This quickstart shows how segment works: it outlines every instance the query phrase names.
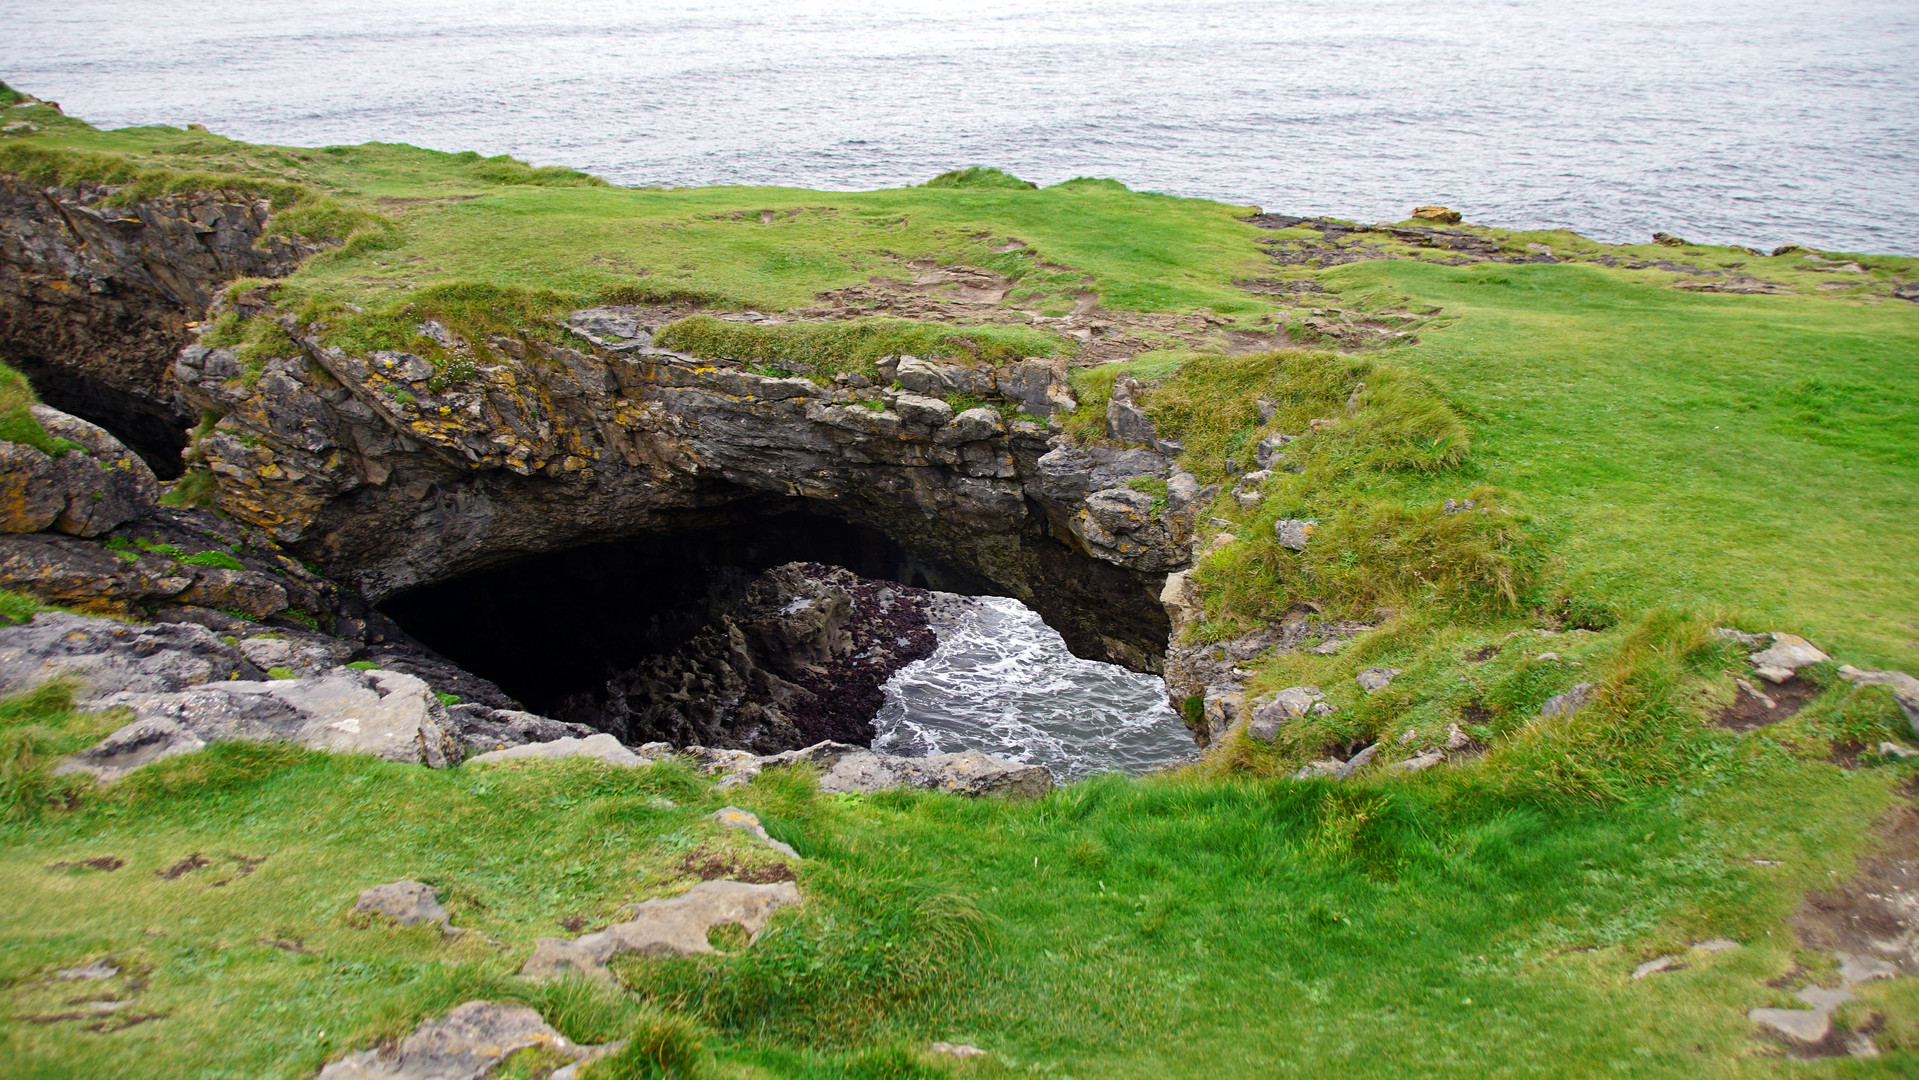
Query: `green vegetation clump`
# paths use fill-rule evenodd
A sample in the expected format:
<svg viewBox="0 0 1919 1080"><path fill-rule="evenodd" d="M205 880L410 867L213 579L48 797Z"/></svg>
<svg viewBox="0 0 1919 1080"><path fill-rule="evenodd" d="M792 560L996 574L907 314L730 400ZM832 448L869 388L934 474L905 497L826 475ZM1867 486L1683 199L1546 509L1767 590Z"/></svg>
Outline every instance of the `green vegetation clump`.
<svg viewBox="0 0 1919 1080"><path fill-rule="evenodd" d="M225 569L235 571L245 570L244 566L236 556L230 552L218 550L207 550L184 556L180 561L186 565Z"/></svg>
<svg viewBox="0 0 1919 1080"><path fill-rule="evenodd" d="M998 325L957 326L895 319L866 319L829 322L805 322L770 326L729 321L696 314L662 327L657 339L663 346L703 358L726 358L756 366L828 376L845 370L876 376L876 362L883 357L902 354L996 365L1031 356L1057 356L1068 348L1061 339L1031 327Z"/></svg>
<svg viewBox="0 0 1919 1080"><path fill-rule="evenodd" d="M10 366L0 362L0 440L27 445L55 458L75 450L85 451L81 445L70 440L53 437L31 411L31 406L39 400L25 376Z"/></svg>
<svg viewBox="0 0 1919 1080"><path fill-rule="evenodd" d="M974 166L942 173L921 185L928 188L985 189L1006 189L1017 190L1036 189L1038 185L1018 178L997 168Z"/></svg>

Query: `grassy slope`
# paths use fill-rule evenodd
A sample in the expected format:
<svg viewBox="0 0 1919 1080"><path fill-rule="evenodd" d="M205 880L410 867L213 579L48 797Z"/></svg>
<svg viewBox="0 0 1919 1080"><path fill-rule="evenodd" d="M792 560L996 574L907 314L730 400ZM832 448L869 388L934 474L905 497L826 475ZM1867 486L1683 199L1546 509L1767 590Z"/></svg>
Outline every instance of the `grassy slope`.
<svg viewBox="0 0 1919 1080"><path fill-rule="evenodd" d="M1442 728L1470 701L1494 707L1485 765L1412 781L1322 785L1235 776L1092 782L1021 807L921 795L818 800L797 783L764 780L733 795L811 857L800 871L809 911L725 965L635 965L626 976L716 1024L721 1075L890 1075L859 1048L935 1037L977 1041L999 1058L974 1070L1090 1076L1217 1075L1908 1075L1919 1047L1919 1002L1905 984L1868 987L1888 1057L1862 1065L1785 1063L1748 1038L1745 1008L1786 1002L1765 980L1820 957L1790 949L1783 920L1805 889L1847 871L1905 768L1874 761L1849 774L1822 760L1833 746L1895 735L1902 723L1883 694L1834 692L1792 724L1737 737L1700 723L1728 690L1737 657L1709 651L1647 662L1633 652L1639 612L1670 605L1807 631L1848 660L1918 666L1912 408L1919 307L1830 296L1696 296L1662 287L1671 275L1579 265L1447 267L1393 260L1316 272L1352 304L1442 306L1418 345L1386 354L1428 377L1469 416L1475 451L1463 466L1432 474L1339 473L1335 492L1422 505L1485 483L1525 513L1547 564L1527 604L1562 594L1619 625L1552 645L1611 695L1582 723L1544 730L1523 720L1578 674L1533 658L1530 609L1461 618L1416 610L1335 657L1286 656L1260 671L1256 688L1320 682L1343 712L1273 752L1242 746L1220 764L1251 774L1283 773L1326 738ZM2 1075L299 1075L467 996L536 993L504 979L536 937L685 882L672 870L693 846L740 848L699 819L722 801L683 775L540 767L442 773L246 747L158 765L142 780L0 823ZM624 191L401 146L276 151L163 129L99 132L34 111L48 132L4 143L133 155L150 169L230 171L324 191L342 207L396 218L399 246L365 244L319 260L288 284L292 294L376 303L422 285L474 279L589 299L635 282L776 309L927 257L1020 275L1024 303L1055 314L1088 287L1111 309L1224 311L1247 321L1285 307L1229 286L1262 265L1236 209L1082 184L1040 191L947 189L831 194L782 189ZM73 992L43 973L107 953L152 966L135 1011L168 1015L115 1033L26 1021ZM409 875L442 885L458 921L505 945L355 925L345 912L358 888ZM8 805L46 803L35 763L91 739L103 725L40 704L3 710ZM580 1039L607 1038L636 1020L636 1003L583 994L538 1002ZM1642 983L1625 978L1638 960L1719 933L1749 945ZM984 949L941 951L947 895L972 901L992 928ZM1251 433L1250 404L1225 400L1195 468ZM1363 699L1350 675L1373 661L1408 669L1390 693ZM1820 279L1791 258L1749 260L1756 273L1808 285ZM130 861L112 874L45 867L104 853ZM172 881L153 874L198 850L215 864ZM1565 784L1541 764L1598 769L1606 783ZM1460 657L1491 643L1500 655L1469 668ZM1210 367L1187 367L1203 407ZM302 938L318 957L259 944ZM1511 234L1574 249L1564 234ZM268 858L237 878L236 855ZM1034 254L995 252L1014 236Z"/></svg>
<svg viewBox="0 0 1919 1080"><path fill-rule="evenodd" d="M1647 286L1642 274L1590 266L1481 266L1465 270L1394 261L1344 268L1326 276L1358 285L1383 285L1444 308L1458 320L1397 357L1428 373L1478 420L1475 463L1487 480L1512 491L1554 537L1569 588L1624 613L1659 604L1739 611L1769 625L1795 626L1860 665L1919 667L1919 368L1919 306L1895 301L1873 305L1821 297L1695 295Z"/></svg>

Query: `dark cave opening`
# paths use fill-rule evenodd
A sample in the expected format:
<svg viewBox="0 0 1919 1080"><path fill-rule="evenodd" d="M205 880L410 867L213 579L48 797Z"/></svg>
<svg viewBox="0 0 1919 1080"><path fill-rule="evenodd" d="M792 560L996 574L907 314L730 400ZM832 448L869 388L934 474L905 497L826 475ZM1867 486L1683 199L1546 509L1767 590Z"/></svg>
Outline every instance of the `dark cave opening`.
<svg viewBox="0 0 1919 1080"><path fill-rule="evenodd" d="M188 444L187 433L193 421L154 401L54 367L16 358L15 366L24 374L43 403L101 427L142 458L160 480L175 480L184 473L183 454Z"/></svg>
<svg viewBox="0 0 1919 1080"><path fill-rule="evenodd" d="M714 620L760 572L788 562L805 561L843 567L863 577L977 596L998 591L985 579L961 567L912 552L881 531L810 511L801 499L771 505L742 508L673 533L645 533L615 541L538 554L388 599L380 608L413 637L472 672L491 680L533 712L556 716L571 695L600 693L609 678L649 656L674 650Z"/></svg>

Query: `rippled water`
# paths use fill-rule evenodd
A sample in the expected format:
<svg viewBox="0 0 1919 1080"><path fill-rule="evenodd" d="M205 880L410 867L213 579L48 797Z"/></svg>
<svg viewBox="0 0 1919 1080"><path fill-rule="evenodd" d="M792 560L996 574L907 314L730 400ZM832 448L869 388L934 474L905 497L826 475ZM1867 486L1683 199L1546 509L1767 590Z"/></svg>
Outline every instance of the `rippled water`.
<svg viewBox="0 0 1919 1080"><path fill-rule="evenodd" d="M944 596L935 623L940 642L933 654L898 671L884 687L885 702L876 718L875 749L911 757L974 748L1015 761L1048 766L1059 779L1074 779L1106 770L1134 771L1194 752L1192 737L1165 701L1165 685L1159 678L1072 656L1059 634L1016 599Z"/></svg>
<svg viewBox="0 0 1919 1080"><path fill-rule="evenodd" d="M1115 177L1137 188L1258 204L1269 210L1400 220L1415 203L1444 202L1489 225L1573 228L1603 240L1644 239L1654 228L1713 242L1918 254L1919 6L1908 0L1457 0L1443 5L1386 0L972 0L736 0L729 2L330 0L66 0L0 4L0 77L105 125L202 122L239 139L308 145L381 139L575 165L624 183L774 183L847 190L915 183L956 164L995 164L1045 184L1084 174Z"/></svg>

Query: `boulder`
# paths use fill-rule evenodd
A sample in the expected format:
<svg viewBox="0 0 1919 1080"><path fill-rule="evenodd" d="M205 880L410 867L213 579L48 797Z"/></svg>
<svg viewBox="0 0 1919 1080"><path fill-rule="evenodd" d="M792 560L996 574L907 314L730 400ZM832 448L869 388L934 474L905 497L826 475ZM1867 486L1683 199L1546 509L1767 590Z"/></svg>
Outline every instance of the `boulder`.
<svg viewBox="0 0 1919 1080"><path fill-rule="evenodd" d="M140 766L184 750L187 734L203 743L222 741L285 741L336 753L369 753L386 759L442 767L459 761L460 748L441 705L423 681L402 673L336 668L321 676L286 680L215 682L171 693L120 692L95 699L97 707L131 709L135 719L93 747L65 758L56 772L85 772L109 782ZM163 735L167 749L157 752Z"/></svg>
<svg viewBox="0 0 1919 1080"><path fill-rule="evenodd" d="M685 956L715 953L707 935L714 926L738 925L753 941L777 910L802 903L799 890L793 882L754 884L732 881L705 881L677 897L647 901L624 910L625 921L575 939L539 937L532 955L524 964L521 974L539 979L578 974L610 986L616 983L605 964L613 957L626 951L648 956Z"/></svg>
<svg viewBox="0 0 1919 1080"><path fill-rule="evenodd" d="M1593 683L1583 682L1575 685L1567 691L1549 698L1542 706L1540 716L1545 719L1569 718L1579 712L1591 702L1595 688Z"/></svg>
<svg viewBox="0 0 1919 1080"><path fill-rule="evenodd" d="M929 437L953 420L954 414L952 407L939 398L910 393L902 393L895 396L893 407L900 417L903 425L908 433Z"/></svg>
<svg viewBox="0 0 1919 1080"><path fill-rule="evenodd" d="M444 926L449 924L449 915L438 901L437 890L433 887L414 880L401 880L365 889L360 893L354 906L356 912L381 915L392 919L403 926L412 926L422 922L438 922Z"/></svg>
<svg viewBox="0 0 1919 1080"><path fill-rule="evenodd" d="M153 510L159 497L158 482L144 461L101 428L47 406L35 404L29 410L51 437L76 445L54 456L23 444L0 442L0 532L33 532L51 528L70 535L94 537Z"/></svg>
<svg viewBox="0 0 1919 1080"><path fill-rule="evenodd" d="M584 738L565 736L547 741L530 742L485 752L468 759L469 764L493 763L520 760L551 760L582 757L594 758L611 765L631 768L651 763L650 759L635 753L609 734L595 733Z"/></svg>
<svg viewBox="0 0 1919 1080"><path fill-rule="evenodd" d="M1267 742L1274 741L1280 727L1287 722L1307 716L1323 703L1324 693L1316 686L1296 686L1281 690L1271 700L1256 705L1252 710L1247 729L1248 736Z"/></svg>
<svg viewBox="0 0 1919 1080"><path fill-rule="evenodd" d="M1000 370L995 377L995 387L1001 395L1019 403L1022 411L1045 419L1055 413L1075 409L1078 404L1067 384L1067 361L1029 358Z"/></svg>
<svg viewBox="0 0 1919 1080"><path fill-rule="evenodd" d="M544 1048L573 1061L594 1055L593 1049L573 1044L542 1020L538 1012L524 1005L471 1000L456 1007L443 1018L425 1022L395 1045L353 1053L322 1068L318 1080L472 1080L493 1075L497 1066L516 1053L529 1048Z"/></svg>
<svg viewBox="0 0 1919 1080"><path fill-rule="evenodd" d="M1042 766L1030 766L995 758L979 751L968 750L917 758L899 757L841 743L826 742L762 759L763 767L787 765L809 760L820 770L819 789L827 793L869 793L897 787L915 787L973 796L1040 797L1053 787L1051 772Z"/></svg>
<svg viewBox="0 0 1919 1080"><path fill-rule="evenodd" d="M1388 686L1401 671L1400 669L1376 666L1365 669L1355 677L1359 686L1368 693L1373 693Z"/></svg>
<svg viewBox="0 0 1919 1080"><path fill-rule="evenodd" d="M263 674L238 647L228 645L206 627L184 622L138 625L62 612L43 612L25 624L0 629L0 694L17 693L54 678L78 681L80 701L117 693L164 694L216 681L261 678Z"/></svg>
<svg viewBox="0 0 1919 1080"><path fill-rule="evenodd" d="M1443 224L1456 224L1462 222L1462 215L1458 212L1442 206L1432 205L1414 207L1411 216L1416 219L1436 222Z"/></svg>
<svg viewBox="0 0 1919 1080"><path fill-rule="evenodd" d="M1296 552L1304 552L1311 537L1318 527L1315 521L1295 519L1283 519L1275 522L1274 531L1280 545Z"/></svg>
<svg viewBox="0 0 1919 1080"><path fill-rule="evenodd" d="M1337 769L1335 777L1342 780L1348 778L1371 762L1379 750L1379 744L1375 743L1364 748Z"/></svg>

